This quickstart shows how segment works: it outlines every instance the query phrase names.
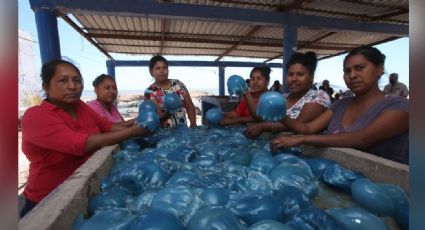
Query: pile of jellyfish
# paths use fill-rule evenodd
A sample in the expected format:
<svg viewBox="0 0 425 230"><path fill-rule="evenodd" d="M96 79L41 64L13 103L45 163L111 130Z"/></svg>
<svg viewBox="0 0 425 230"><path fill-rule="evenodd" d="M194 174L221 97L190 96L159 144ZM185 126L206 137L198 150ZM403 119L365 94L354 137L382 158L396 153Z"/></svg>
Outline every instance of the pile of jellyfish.
<svg viewBox="0 0 425 230"><path fill-rule="evenodd" d="M139 139L130 139L121 143L119 152L114 155L114 164L108 176L102 180L100 192L89 199L86 215L80 214L75 218L73 229L187 229L191 230L208 229L247 229L252 230L269 229L292 230L309 229L364 229L368 230L395 229L408 229L409 202L408 197L401 187L395 185L378 183L369 179L359 172L352 171L329 159L303 156L301 148L290 148L270 153L268 140L249 140L243 135L244 127L230 128L219 128L200 126L195 128L179 127L166 130L162 129L147 138ZM326 208L315 202L322 196L326 196L329 191L348 196L348 200L337 204L331 204L341 195L324 197L330 201Z"/></svg>

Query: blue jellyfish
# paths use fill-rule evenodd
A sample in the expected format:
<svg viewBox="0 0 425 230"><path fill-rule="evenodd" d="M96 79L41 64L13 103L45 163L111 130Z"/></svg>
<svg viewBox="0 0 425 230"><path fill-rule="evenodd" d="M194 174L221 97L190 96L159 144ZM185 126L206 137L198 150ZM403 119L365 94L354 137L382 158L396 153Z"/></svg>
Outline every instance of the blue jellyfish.
<svg viewBox="0 0 425 230"><path fill-rule="evenodd" d="M130 139L123 141L120 145L121 150L124 150L134 152L140 151L140 147L141 147L139 142L137 138L130 138Z"/></svg>
<svg viewBox="0 0 425 230"><path fill-rule="evenodd" d="M212 126L219 126L221 121L223 118L223 111L219 108L211 108L213 109L209 109L205 114L205 116L207 123L208 124Z"/></svg>
<svg viewBox="0 0 425 230"><path fill-rule="evenodd" d="M229 185L229 178L222 174L213 172L208 172L201 175L203 187L220 188L227 188Z"/></svg>
<svg viewBox="0 0 425 230"><path fill-rule="evenodd" d="M247 229L250 230L293 230L293 228L292 228L287 225L275 220L270 219L266 219L258 222L252 225Z"/></svg>
<svg viewBox="0 0 425 230"><path fill-rule="evenodd" d="M205 188L201 191L200 197L207 205L212 206L226 206L229 200L230 191L228 189L224 188Z"/></svg>
<svg viewBox="0 0 425 230"><path fill-rule="evenodd" d="M142 213L135 217L131 225L128 229L130 230L151 229L164 229L183 230L185 229L183 224L178 218L173 215L169 213L155 210L151 210L145 213Z"/></svg>
<svg viewBox="0 0 425 230"><path fill-rule="evenodd" d="M206 207L199 210L192 217L186 226L188 230L212 229L217 230L226 230L230 229L235 230L239 230L246 229L246 224L241 220L227 208L223 207Z"/></svg>
<svg viewBox="0 0 425 230"><path fill-rule="evenodd" d="M396 206L395 210L394 217L399 224L404 228L402 229L409 229L409 204L407 203L403 204L400 204Z"/></svg>
<svg viewBox="0 0 425 230"><path fill-rule="evenodd" d="M141 110L143 111L139 111L139 113L136 119L136 124L153 132L160 127L160 119L158 113L155 111Z"/></svg>
<svg viewBox="0 0 425 230"><path fill-rule="evenodd" d="M234 149L230 151L229 150L229 154L225 156L225 162L229 162L230 163L239 165L248 166L251 162L252 158L250 153L242 149Z"/></svg>
<svg viewBox="0 0 425 230"><path fill-rule="evenodd" d="M297 188L292 186L285 186L276 192L276 196L282 205L284 209L283 214L283 219L285 222L288 221L293 218L295 214L299 213L302 210L312 207L312 204L309 198L304 192Z"/></svg>
<svg viewBox="0 0 425 230"><path fill-rule="evenodd" d="M151 209L169 213L172 214L183 221L183 224L186 224L193 215L204 205L202 200L200 199L195 190L184 186L180 186L176 185L176 186L167 187L159 191L153 198L151 204Z"/></svg>
<svg viewBox="0 0 425 230"><path fill-rule="evenodd" d="M320 209L315 207L312 207L302 210L293 217L293 219L286 223L294 229L311 230L315 229L332 230L339 230L343 229L340 223L337 222L332 216Z"/></svg>
<svg viewBox="0 0 425 230"><path fill-rule="evenodd" d="M267 219L271 219L279 221L282 221L283 213L283 208L281 204L277 198L271 195L262 195L258 196L254 195L249 195L247 196L243 196L235 197L235 200L231 200L229 203L231 210L244 221L248 224L251 225L259 221Z"/></svg>
<svg viewBox="0 0 425 230"><path fill-rule="evenodd" d="M353 207L349 208L338 208L329 210L328 212L338 223L342 225L344 230L356 230L360 229L365 230L388 230L389 228L379 218L365 210L361 208L357 207Z"/></svg>
<svg viewBox="0 0 425 230"><path fill-rule="evenodd" d="M115 177L113 181L130 190L137 194L142 190L146 188L162 188L169 179L169 174L165 171L156 163L152 161L143 161L139 162L136 162L127 169L122 171Z"/></svg>
<svg viewBox="0 0 425 230"><path fill-rule="evenodd" d="M383 188L379 185L366 178L360 178L353 182L351 186L351 192L353 200L357 202L361 206L370 211L379 215L384 215L388 216L393 214L394 210L394 204L391 198Z"/></svg>
<svg viewBox="0 0 425 230"><path fill-rule="evenodd" d="M283 161L282 163L274 168L271 172L269 176L273 182L275 189L279 190L280 189L285 186L293 186L303 191L310 197L314 197L317 193L319 184L317 179L308 167L304 167L302 164L298 165L285 165Z"/></svg>
<svg viewBox="0 0 425 230"><path fill-rule="evenodd" d="M250 167L250 168L254 170L258 171L266 175L268 175L277 164L277 160L269 154L270 155L262 154L256 154L251 162Z"/></svg>
<svg viewBox="0 0 425 230"><path fill-rule="evenodd" d="M248 90L248 87L245 81L241 76L237 75L233 75L229 77L227 81L227 87L229 95L236 95L240 96Z"/></svg>
<svg viewBox="0 0 425 230"><path fill-rule="evenodd" d="M177 171L168 181L167 184L168 186L172 185L172 186L176 185L193 186L198 187L201 183L199 176L194 172L191 170L179 170L181 171Z"/></svg>
<svg viewBox="0 0 425 230"><path fill-rule="evenodd" d="M101 208L110 207L125 207L125 198L131 195L130 194L127 190L125 190L120 187L114 187L106 191L104 191L94 196L89 199L88 204L87 210L89 215L93 215L97 209Z"/></svg>
<svg viewBox="0 0 425 230"><path fill-rule="evenodd" d="M353 171L345 168L341 166L338 164L332 164L332 165L327 166L322 176L323 181L337 188L341 189L346 192L349 193L351 192L351 184L356 180L360 178L364 178L364 175L358 172Z"/></svg>
<svg viewBox="0 0 425 230"><path fill-rule="evenodd" d="M201 154L201 156L194 160L193 163L197 166L202 168L203 167L214 165L218 163L218 161L216 157L210 156L202 156Z"/></svg>
<svg viewBox="0 0 425 230"><path fill-rule="evenodd" d="M327 167L328 166L332 164L336 164L336 162L332 160L321 158L306 158L308 159L304 159L304 160L309 166L317 178L322 179L322 176L324 172Z"/></svg>
<svg viewBox="0 0 425 230"><path fill-rule="evenodd" d="M169 93L164 96L164 107L166 112L169 113L175 113L179 111L181 109L182 101L180 97L180 96L175 93Z"/></svg>
<svg viewBox="0 0 425 230"><path fill-rule="evenodd" d="M400 205L409 204L409 200L408 197L402 188L398 185L391 184L379 183L378 185L382 188L393 201L395 205Z"/></svg>
<svg viewBox="0 0 425 230"><path fill-rule="evenodd" d="M403 228L404 229L409 229L409 201L408 197L404 191L400 186L392 184L379 184L381 187L392 200L394 204L394 211L393 216L396 220Z"/></svg>
<svg viewBox="0 0 425 230"><path fill-rule="evenodd" d="M130 213L127 209L121 209L115 208L113 209L105 209L99 210L89 219L85 220L81 214L76 217L73 224L72 229L77 230L123 230L128 229L134 219L135 216Z"/></svg>
<svg viewBox="0 0 425 230"><path fill-rule="evenodd" d="M258 102L257 107L256 114L264 120L269 121L278 121L284 118L286 113L286 102L285 97L281 94L272 90L261 95Z"/></svg>
<svg viewBox="0 0 425 230"><path fill-rule="evenodd" d="M144 99L142 103L140 103L139 107L139 111L157 111L157 108L154 102L150 101L152 100Z"/></svg>
<svg viewBox="0 0 425 230"><path fill-rule="evenodd" d="M239 192L240 193L260 195L271 195L273 190L273 185L271 180L265 175L258 172L252 172L248 174L248 177L238 179L233 183L231 188L235 191Z"/></svg>
<svg viewBox="0 0 425 230"><path fill-rule="evenodd" d="M291 147L287 148L282 148L276 151L275 154L289 154L293 155L298 156L302 154L302 149L299 147Z"/></svg>
<svg viewBox="0 0 425 230"><path fill-rule="evenodd" d="M149 210L153 198L160 189L148 189L136 197L133 197L126 199L127 207L130 211L137 212L141 212Z"/></svg>

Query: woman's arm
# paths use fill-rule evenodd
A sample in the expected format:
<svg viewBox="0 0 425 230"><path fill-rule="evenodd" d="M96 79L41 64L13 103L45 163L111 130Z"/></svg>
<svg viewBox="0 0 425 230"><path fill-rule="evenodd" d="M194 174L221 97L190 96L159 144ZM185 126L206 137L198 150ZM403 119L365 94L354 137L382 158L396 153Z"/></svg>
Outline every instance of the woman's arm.
<svg viewBox="0 0 425 230"><path fill-rule="evenodd" d="M117 144L126 139L137 136L143 136L149 134L149 130L140 127L136 125L129 127L124 127L114 124L112 127L110 132L90 135L86 141L85 152L90 152L98 149L104 146L107 146Z"/></svg>
<svg viewBox="0 0 425 230"><path fill-rule="evenodd" d="M257 116L256 113L257 104L249 91L244 94L243 95L244 98L246 102L248 109L249 112L251 116L255 122L260 122L262 121L261 117Z"/></svg>
<svg viewBox="0 0 425 230"><path fill-rule="evenodd" d="M249 138L256 138L264 132L280 132L292 130L286 126L282 123L278 122L261 122L261 123L250 125L245 131L245 135ZM305 103L299 115L295 120L304 123L309 122L315 119L321 115L325 110L326 112L326 107L323 106L317 103Z"/></svg>
<svg viewBox="0 0 425 230"><path fill-rule="evenodd" d="M262 122L258 123L250 124L244 132L244 135L248 138L254 139L255 138L259 136L264 132L269 132L276 133L286 131L289 129L281 123L279 122Z"/></svg>
<svg viewBox="0 0 425 230"><path fill-rule="evenodd" d="M115 125L123 127L130 127L135 124L135 119L129 119L131 120L123 121L115 123Z"/></svg>
<svg viewBox="0 0 425 230"><path fill-rule="evenodd" d="M326 129L332 118L333 114L333 112L329 109L328 108L325 112L321 113L318 117L313 120L309 122L302 122L301 120L293 119L286 117L282 120L281 121L284 125L294 132L302 134L311 134L318 133Z"/></svg>
<svg viewBox="0 0 425 230"><path fill-rule="evenodd" d="M252 122L255 120L251 117L225 117L221 120L220 124L221 126L232 125L239 124L243 124L251 122Z"/></svg>
<svg viewBox="0 0 425 230"><path fill-rule="evenodd" d="M305 103L302 108L300 112L300 113L296 119L297 120L301 122L308 122L312 121L318 117L327 110L327 108L321 104L315 103L309 102L311 103Z"/></svg>
<svg viewBox="0 0 425 230"><path fill-rule="evenodd" d="M234 118L238 117L236 113L233 111L229 111L231 112L223 112L223 117L226 118Z"/></svg>
<svg viewBox="0 0 425 230"><path fill-rule="evenodd" d="M272 140L270 147L274 149L299 145L304 144L319 146L346 147L361 149L366 148L381 141L386 140L402 133L408 130L408 112L393 110L382 113L379 117L378 117L368 126L358 131L350 133L331 134L325 135L310 135L294 137L286 137L282 136Z"/></svg>
<svg viewBox="0 0 425 230"><path fill-rule="evenodd" d="M184 105L187 112L190 123L189 127L194 127L197 125L196 122L196 113L194 105L190 96L189 92L187 91L184 95L183 93L184 101Z"/></svg>

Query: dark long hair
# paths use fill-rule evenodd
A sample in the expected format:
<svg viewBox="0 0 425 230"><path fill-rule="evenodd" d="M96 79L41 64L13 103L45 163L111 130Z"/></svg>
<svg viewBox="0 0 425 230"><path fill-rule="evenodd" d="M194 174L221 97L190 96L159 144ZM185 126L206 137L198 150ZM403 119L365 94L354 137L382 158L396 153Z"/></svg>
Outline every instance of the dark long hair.
<svg viewBox="0 0 425 230"><path fill-rule="evenodd" d="M296 64L300 64L306 67L310 73L313 78L317 65L317 56L315 52L311 51L308 52L304 53L297 52L292 55L290 59L286 65L286 69L288 70L290 66Z"/></svg>

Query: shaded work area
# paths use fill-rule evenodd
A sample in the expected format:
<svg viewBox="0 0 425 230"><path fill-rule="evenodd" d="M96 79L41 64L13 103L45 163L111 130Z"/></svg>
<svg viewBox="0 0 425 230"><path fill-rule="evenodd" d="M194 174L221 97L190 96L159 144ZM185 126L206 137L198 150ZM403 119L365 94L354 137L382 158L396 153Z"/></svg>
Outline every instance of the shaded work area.
<svg viewBox="0 0 425 230"><path fill-rule="evenodd" d="M377 1L342 1L307 1L303 0L283 1L275 1L271 0L255 2L246 0L234 0L230 1L214 0L193 1L179 0L157 1L153 0L139 1L130 0L114 1L102 0L98 1L36 0L30 0L31 6L35 13L41 53L42 63L61 57L57 21L58 17L66 22L92 44L109 59L106 63L108 74L115 76L115 68L125 66L146 66L148 62L119 60L114 59L113 54L118 53L141 55L190 55L211 57L211 61L172 61L170 66L216 66L219 70L219 95L224 96L224 76L226 67L251 67L266 65L283 69L282 82L285 82L286 71L285 64L293 52L315 51L321 60L345 53L352 48L362 45L374 45L408 36L408 1L387 2ZM259 61L235 62L222 60L231 57L254 58Z"/></svg>

